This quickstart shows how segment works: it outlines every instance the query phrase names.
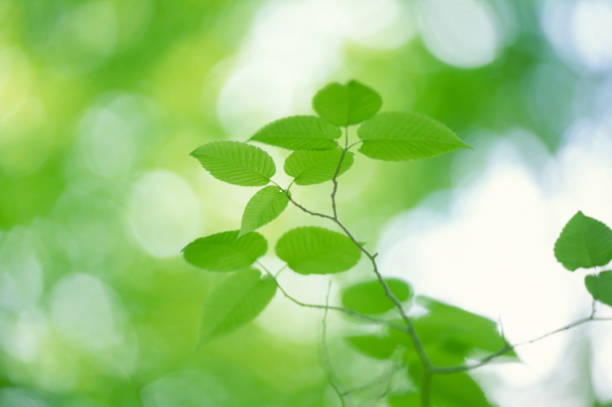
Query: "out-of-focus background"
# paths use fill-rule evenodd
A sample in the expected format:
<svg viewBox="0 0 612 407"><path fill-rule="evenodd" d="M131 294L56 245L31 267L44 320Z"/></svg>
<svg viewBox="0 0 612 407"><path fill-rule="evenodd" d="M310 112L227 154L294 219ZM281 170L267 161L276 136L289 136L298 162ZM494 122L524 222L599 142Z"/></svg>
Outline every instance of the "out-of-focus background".
<svg viewBox="0 0 612 407"><path fill-rule="evenodd" d="M244 1L146 0L0 0L0 407L83 407L335 406L337 402L320 363L321 313L297 307L279 295L255 322L194 352L203 301L224 276L195 269L181 260L180 249L195 237L238 227L240 214L253 189L223 185L211 177L188 154L197 146L213 139L245 140L266 121L292 114L311 114L311 95L326 83L354 78L377 89L384 99L383 110L411 110L431 115L449 126L475 148L418 163L377 163L359 156L352 170L340 178L339 206L343 220L379 252L383 274L405 277L419 291L498 319L510 341L529 339L588 313L590 305L580 272L567 273L555 260L551 250L560 229L577 209L612 225L612 2L605 0L248 0ZM502 406L592 406L612 400L612 326L588 325L518 350L522 363L485 367L474 374L492 400ZM388 366L359 356L341 338L352 327L336 315L330 315L329 346L336 375L347 387L359 385ZM323 303L328 278L284 272L279 281L300 300ZM272 242L289 227L313 222L291 207L274 223L261 229ZM329 184L294 192L308 204L324 206ZM334 286L365 277L369 271L364 263L355 270L334 277ZM386 406L375 394L361 396L363 406ZM271 254L262 261L272 268L278 263ZM271 149L279 161L283 152Z"/></svg>

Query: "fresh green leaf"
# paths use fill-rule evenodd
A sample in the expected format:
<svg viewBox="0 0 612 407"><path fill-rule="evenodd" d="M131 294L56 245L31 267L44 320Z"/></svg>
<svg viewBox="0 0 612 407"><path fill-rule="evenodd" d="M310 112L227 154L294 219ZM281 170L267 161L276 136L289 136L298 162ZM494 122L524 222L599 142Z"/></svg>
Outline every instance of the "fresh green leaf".
<svg viewBox="0 0 612 407"><path fill-rule="evenodd" d="M259 271L252 269L235 273L222 282L211 294L207 299L204 306L201 322L199 342L201 346L218 335L229 333L240 326L251 321L261 313L272 299L276 291L277 285L271 277L262 278Z"/></svg>
<svg viewBox="0 0 612 407"><path fill-rule="evenodd" d="M612 270L608 270L602 272L597 275L587 275L585 278L585 285L588 291L594 299L610 306L612 306Z"/></svg>
<svg viewBox="0 0 612 407"><path fill-rule="evenodd" d="M364 141L359 151L369 157L382 160L397 161L426 158L459 149L469 147L448 128L435 120L419 114L404 112L386 112L378 115L364 123L358 128L358 136Z"/></svg>
<svg viewBox="0 0 612 407"><path fill-rule="evenodd" d="M291 269L300 274L327 274L345 271L357 264L361 254L360 249L345 235L320 227L299 227L286 232L278 241L276 245L276 255L286 262Z"/></svg>
<svg viewBox="0 0 612 407"><path fill-rule="evenodd" d="M340 175L350 168L353 163L354 155L352 152L347 152L343 155L343 150L338 149L326 151L295 151L285 160L284 169L287 174L295 178L295 183L299 185L310 185L332 180L337 170L342 156L342 163L338 175Z"/></svg>
<svg viewBox="0 0 612 407"><path fill-rule="evenodd" d="M431 389L431 398L435 406L440 407L457 407L461 406L478 407L491 407L492 405L488 400L478 383L466 373L455 373L448 375L436 375L432 376Z"/></svg>
<svg viewBox="0 0 612 407"><path fill-rule="evenodd" d="M443 343L446 349L454 349L460 353L462 349L477 350L489 352L496 352L508 344L497 328L497 323L487 318L425 296L419 296L416 301L430 312L415 320L414 324L417 332L425 344ZM514 355L509 351L508 356Z"/></svg>
<svg viewBox="0 0 612 407"><path fill-rule="evenodd" d="M292 150L327 150L337 148L337 144L335 140L342 135L340 129L315 116L293 116L281 119L272 122L260 129L251 139L251 140Z"/></svg>
<svg viewBox="0 0 612 407"><path fill-rule="evenodd" d="M211 271L232 271L246 268L254 263L256 259L264 255L267 249L267 243L264 237L256 232L247 233L239 237L239 230L218 233L197 239L187 245L183 250L183 255L186 261L198 267Z"/></svg>
<svg viewBox="0 0 612 407"><path fill-rule="evenodd" d="M430 361L436 366L456 366L464 363L466 358L472 351L472 346L453 341L445 340L439 342L438 338L424 337L419 336ZM397 345L395 346L404 346L406 350L403 355L407 366L415 365L422 368L420 359L418 353L414 350L414 346L410 337L404 332L398 331L394 329L388 329L388 339ZM402 323L401 319L396 323Z"/></svg>
<svg viewBox="0 0 612 407"><path fill-rule="evenodd" d="M312 100L312 105L317 114L332 124L339 126L346 126L358 123L368 119L375 115L382 105L382 99L378 93L372 89L352 79L345 85L338 83L332 83L319 90Z"/></svg>
<svg viewBox="0 0 612 407"><path fill-rule="evenodd" d="M202 145L192 152L191 155L199 160L204 168L212 175L216 178L222 181L237 185L248 186L257 186L266 185L275 172L275 166L273 160L266 152L259 148L245 143L229 141L217 141Z"/></svg>
<svg viewBox="0 0 612 407"><path fill-rule="evenodd" d="M401 393L393 394L387 398L390 407L422 407L420 395L416 392L412 391Z"/></svg>
<svg viewBox="0 0 612 407"><path fill-rule="evenodd" d="M351 309L364 314L380 314L389 311L395 306L391 299L388 298L383 287L376 278L371 280L362 282L349 286L342 291L342 303L344 307ZM401 279L393 278L384 279L390 290L400 302L408 300L412 295L412 291L410 285Z"/></svg>
<svg viewBox="0 0 612 407"><path fill-rule="evenodd" d="M492 406L477 382L466 373L454 373L445 375L440 374L431 376L430 391L430 398L433 406L440 407L488 407ZM414 353L408 353L408 358L405 357L407 368L407 374L411 381L420 389L424 378L423 367Z"/></svg>
<svg viewBox="0 0 612 407"><path fill-rule="evenodd" d="M278 186L267 186L259 191L250 199L245 208L242 218L240 234L243 235L256 229L268 223L280 215L286 207L288 203L288 197Z"/></svg>
<svg viewBox="0 0 612 407"><path fill-rule="evenodd" d="M565 226L555 244L554 249L555 258L568 270L573 271L579 268L590 268L598 266L604 266L612 260L612 230L605 224L593 218L586 216L579 210L568 222Z"/></svg>
<svg viewBox="0 0 612 407"><path fill-rule="evenodd" d="M345 338L349 344L364 354L373 358L382 360L390 358L393 354L398 345L396 342L390 339L388 335L375 335L359 335L349 336Z"/></svg>

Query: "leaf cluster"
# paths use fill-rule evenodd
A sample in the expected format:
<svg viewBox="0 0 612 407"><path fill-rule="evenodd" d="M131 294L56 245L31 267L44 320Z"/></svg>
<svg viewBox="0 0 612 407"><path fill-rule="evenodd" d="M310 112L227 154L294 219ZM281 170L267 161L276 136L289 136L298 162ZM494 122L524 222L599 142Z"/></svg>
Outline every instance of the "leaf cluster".
<svg viewBox="0 0 612 407"><path fill-rule="evenodd" d="M313 96L312 105L317 115L296 115L274 121L259 129L247 142L215 141L200 146L191 153L212 176L222 181L241 186L261 187L249 200L242 214L239 229L217 233L196 239L182 250L186 261L209 272L230 273L206 300L200 327L200 346L257 318L274 296L278 287L275 277L264 268L267 275L262 274L258 260L268 252L268 240L256 230L276 219L291 204L305 212L331 221L338 229L306 225L287 230L274 244L274 252L287 268L301 275L342 273L351 270L364 256L371 262L375 276L343 287L341 291L341 306L330 307L361 318L355 320L378 323L379 331L346 336L347 343L363 356L386 361L401 357L404 372L413 386L390 395L387 400L391 406L429 405L431 400L435 406L492 406L478 384L469 374L468 362L486 354L481 365L503 354L507 360L516 360L517 356L494 320L426 296L416 296L409 282L396 278L384 278L378 270L375 258L338 218L335 198L339 177L351 169L358 156L352 150L355 146L363 157L386 161L402 161L422 159L469 147L446 126L429 117L410 112L379 112L383 103L380 95L368 86L353 80L345 84L333 83L324 87ZM609 263L612 258L612 231L604 224L579 212L566 225L553 248L556 257L570 272L580 268L596 269ZM290 188L329 182L333 183L330 214L311 211L293 199ZM586 275L585 286L595 300L612 306L612 270ZM278 168L269 154L253 142L291 151L281 168L293 179L288 187L282 187L273 180ZM407 316L415 304L425 311L417 316ZM348 126L356 126L356 140L351 140ZM329 309L328 305L309 305L314 308ZM334 386L343 403L343 394Z"/></svg>
<svg viewBox="0 0 612 407"><path fill-rule="evenodd" d="M589 269L594 272L586 275L584 281L586 289L590 293L594 300L612 306L612 270L599 271L599 267L606 266L612 259L612 230L601 221L585 215L579 210L566 224L554 246L554 254L558 261L569 271L574 271L580 268Z"/></svg>

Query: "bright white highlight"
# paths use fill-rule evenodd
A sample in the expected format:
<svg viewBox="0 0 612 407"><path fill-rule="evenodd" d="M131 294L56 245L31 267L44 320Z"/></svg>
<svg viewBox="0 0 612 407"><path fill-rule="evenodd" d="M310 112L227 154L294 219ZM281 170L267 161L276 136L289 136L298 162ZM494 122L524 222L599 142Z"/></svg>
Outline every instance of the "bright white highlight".
<svg viewBox="0 0 612 407"><path fill-rule="evenodd" d="M147 127L137 100L133 97L128 95L115 95L110 98L106 96L98 105L88 110L84 115L79 124L80 142L83 163L93 172L99 175L110 177L125 176L131 169L134 162L139 139Z"/></svg>
<svg viewBox="0 0 612 407"><path fill-rule="evenodd" d="M576 4L572 17L571 24L571 31L577 47L578 54L584 63L589 67L599 69L610 68L612 65L612 2L605 0L582 0Z"/></svg>
<svg viewBox="0 0 612 407"><path fill-rule="evenodd" d="M186 181L175 173L165 170L156 170L143 175L133 186L129 204L128 222L135 238L142 248L151 255L157 257L170 257L179 255L182 248L190 241L199 235L200 228L200 213L196 197L192 189Z"/></svg>
<svg viewBox="0 0 612 407"><path fill-rule="evenodd" d="M109 288L96 278L88 274L76 273L68 275L59 281L53 288L51 293L50 308L51 319L54 325L62 335L85 349L100 350L110 346L115 346L121 343L121 329L119 308L115 305Z"/></svg>
<svg viewBox="0 0 612 407"><path fill-rule="evenodd" d="M434 296L502 321L504 331L512 343L529 339L564 325L589 313L591 300L583 285L584 272L567 273L555 260L552 249L561 228L578 209L611 225L612 221L612 190L603 186L612 184L612 164L609 159L612 149L612 143L604 131L591 124L578 124L568 132L567 141L556 158L547 157L530 148L521 153L514 145L524 146L524 143L499 142L484 153L488 159L484 169L471 181L454 189L445 200L451 204L449 214L436 212L424 206L399 216L387 226L379 249L383 274L402 276L413 283L417 291ZM499 398L513 402L512 387L533 384L556 372L559 361L568 358L567 347L572 334L557 335L539 343L517 349L523 365L491 367L504 377L506 391L500 391ZM529 400L538 400L539 405L576 405L577 397L555 392L534 392ZM594 366L599 376L610 377L610 359ZM599 324L596 331L612 333L612 327ZM538 162L531 169L526 166L524 156ZM598 353L598 358L606 357L604 353Z"/></svg>
<svg viewBox="0 0 612 407"><path fill-rule="evenodd" d="M544 30L558 52L569 64L577 65L577 69L587 68L593 71L609 70L612 66L612 27L610 23L612 19L612 3L606 0L579 0L575 2L565 2L554 0L546 0L541 9L540 16Z"/></svg>
<svg viewBox="0 0 612 407"><path fill-rule="evenodd" d="M310 110L310 99L303 99L303 95L311 95L331 73L342 68L342 48L347 41L362 43L378 47L400 46L413 34L413 26L406 8L396 0L382 0L374 2L363 0L308 0L304 1L270 1L256 15L251 30L223 89L218 102L218 112L224 126L233 134L249 134L261 124L296 111Z"/></svg>
<svg viewBox="0 0 612 407"><path fill-rule="evenodd" d="M439 59L449 64L465 68L469 68L481 66L491 62L496 56L501 41L499 32L494 28L499 24L495 15L486 1L470 0L421 0L420 5L420 11L421 33L424 41L429 50Z"/></svg>
<svg viewBox="0 0 612 407"><path fill-rule="evenodd" d="M41 264L29 246L27 230L18 228L0 236L0 310L14 312L26 309L36 304L42 292L43 285Z"/></svg>

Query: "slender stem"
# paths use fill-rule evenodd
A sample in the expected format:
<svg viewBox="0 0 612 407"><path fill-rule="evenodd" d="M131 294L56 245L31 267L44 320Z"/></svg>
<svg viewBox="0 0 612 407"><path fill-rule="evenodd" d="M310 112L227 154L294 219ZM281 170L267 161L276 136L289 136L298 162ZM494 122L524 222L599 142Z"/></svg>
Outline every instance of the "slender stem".
<svg viewBox="0 0 612 407"><path fill-rule="evenodd" d="M336 196L338 189L338 183L337 178L340 172L343 161L346 154L348 150L348 125L345 128L345 144L340 157L339 161L332 179L333 185L331 196L331 200L333 213L333 217L337 220L338 216L336 201Z"/></svg>
<svg viewBox="0 0 612 407"><path fill-rule="evenodd" d="M306 213L311 214L309 215L320 217L331 220L332 220L333 222L334 218L333 216L318 212L312 211L295 201L291 195L287 193L288 198L291 203L298 208Z"/></svg>
<svg viewBox="0 0 612 407"><path fill-rule="evenodd" d="M328 284L325 307L323 315L322 324L322 330L321 345L323 362L326 367L326 370L329 382L332 387L337 395L342 407L346 407L346 402L344 394L336 380L331 363L329 352L327 345L327 316L329 304L329 300L331 289L331 279Z"/></svg>
<svg viewBox="0 0 612 407"><path fill-rule="evenodd" d="M339 226L346 235L360 250L369 260L372 266L373 271L384 290L385 294L394 304L406 326L406 330L424 367L425 371L430 372L432 365L426 353L422 343L417 333L411 320L408 316L401 303L390 289L379 270L376 260L377 253L370 253L355 237L352 233L341 221L338 216L336 208L337 178L340 169L346 152L349 149L347 136L344 149L339 161L336 171L332 180L334 187L331 195L333 215L329 215L312 211L297 202L289 195L290 202L303 211L309 214L330 220Z"/></svg>
<svg viewBox="0 0 612 407"><path fill-rule="evenodd" d="M431 379L433 374L431 369L425 369L422 383L421 388L421 407L429 407L430 403L430 399Z"/></svg>
<svg viewBox="0 0 612 407"><path fill-rule="evenodd" d="M383 320L372 317L344 307L329 305L312 304L303 302L297 299L287 292L279 283L276 277L262 265L267 274L271 276L275 281L277 286L283 295L292 302L301 307L315 309L331 310L343 313L353 317L358 318L371 323L387 326L402 332L406 332L406 328L402 325L397 324L391 321Z"/></svg>
<svg viewBox="0 0 612 407"><path fill-rule="evenodd" d="M313 211L300 204L292 198L288 188L284 190L292 204L306 213L329 220L336 224L362 253L366 256L372 265L372 269L384 291L386 296L391 300L399 313L405 325L401 326L392 322L380 320L361 314L349 309L325 305L306 304L292 297L277 283L278 287L286 297L298 305L305 307L324 309L326 314L328 310L336 310L374 323L386 325L407 333L410 338L422 364L424 369L423 381L421 387L421 407L429 407L432 376L438 374L449 374L469 371L482 366L518 347L534 343L555 334L572 329L583 324L593 321L612 321L612 318L596 318L596 302L593 301L590 315L559 328L529 340L514 344L507 344L499 350L475 362L457 366L443 367L433 366L410 318L405 311L401 303L391 290L380 272L376 261L377 253L371 253L361 244L339 218L336 201L336 197L338 190L338 183L337 178L340 172L344 158L349 150L361 141L348 145L348 128L345 128L345 144L332 180L333 186L331 194L332 215ZM338 388L334 387L344 407L343 395Z"/></svg>
<svg viewBox="0 0 612 407"><path fill-rule="evenodd" d="M348 395L354 393L365 391L382 382L385 381L387 382L386 389L391 387L392 378L398 370L398 367L396 363L393 363L389 370L363 384L349 389L344 392L344 395Z"/></svg>
<svg viewBox="0 0 612 407"><path fill-rule="evenodd" d="M406 326L409 335L420 359L426 370L431 368L431 363L425 351L421 341L417 333L411 320L408 316L400 302L390 289L379 270L376 260L376 255L369 252L352 234L340 220L334 218L334 221L345 233L370 261L373 271L384 290L385 294L394 304Z"/></svg>
<svg viewBox="0 0 612 407"><path fill-rule="evenodd" d="M349 150L354 146L359 144L363 142L361 140L357 140L359 141L356 141L350 144L348 147Z"/></svg>
<svg viewBox="0 0 612 407"><path fill-rule="evenodd" d="M612 318L599 318L592 314L588 317L579 319L571 323L531 339L514 344L507 344L498 351L487 356L474 363L448 367L432 367L431 371L435 374L451 374L453 373L469 371L485 365L497 358L519 347L534 343L561 332L567 331L584 324L595 321L612 321Z"/></svg>

